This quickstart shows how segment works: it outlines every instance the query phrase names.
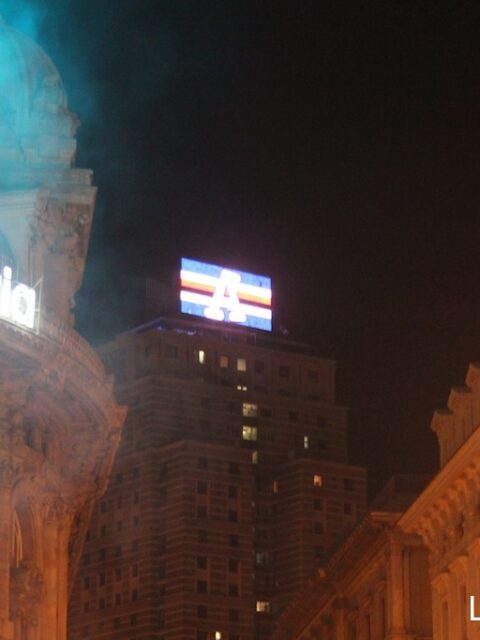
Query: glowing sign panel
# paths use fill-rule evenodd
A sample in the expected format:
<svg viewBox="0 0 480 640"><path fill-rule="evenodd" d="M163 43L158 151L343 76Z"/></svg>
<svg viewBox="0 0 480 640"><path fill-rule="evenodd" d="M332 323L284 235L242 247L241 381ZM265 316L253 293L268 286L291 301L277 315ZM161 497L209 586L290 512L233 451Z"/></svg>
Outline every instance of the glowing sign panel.
<svg viewBox="0 0 480 640"><path fill-rule="evenodd" d="M12 287L12 268L5 266L0 276L0 318L21 326L34 330L36 311L36 294L35 289L29 287L24 284L16 284Z"/></svg>
<svg viewBox="0 0 480 640"><path fill-rule="evenodd" d="M272 331L271 286L271 279L267 277L240 271L236 271L182 257L181 270L181 291L180 295L182 312L216 321L236 324L268 331Z"/></svg>

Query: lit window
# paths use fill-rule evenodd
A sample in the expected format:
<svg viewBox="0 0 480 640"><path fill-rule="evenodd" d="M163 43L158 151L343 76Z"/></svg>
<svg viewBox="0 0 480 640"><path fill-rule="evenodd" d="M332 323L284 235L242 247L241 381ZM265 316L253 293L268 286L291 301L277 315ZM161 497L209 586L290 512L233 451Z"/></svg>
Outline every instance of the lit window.
<svg viewBox="0 0 480 640"><path fill-rule="evenodd" d="M257 404L247 403L243 403L242 406L242 415L246 417L257 417L258 413L258 406Z"/></svg>
<svg viewBox="0 0 480 640"><path fill-rule="evenodd" d="M197 355L198 363L203 364L205 364L206 359L206 355L204 350L198 350Z"/></svg>
<svg viewBox="0 0 480 640"><path fill-rule="evenodd" d="M315 474L313 477L313 482L314 486L318 487L322 487L323 485L323 479L322 475L318 474Z"/></svg>
<svg viewBox="0 0 480 640"><path fill-rule="evenodd" d="M303 443L304 449L308 449L309 447L309 438L306 434L303 439Z"/></svg>
<svg viewBox="0 0 480 640"><path fill-rule="evenodd" d="M278 481L274 479L272 487L273 493L278 493Z"/></svg>
<svg viewBox="0 0 480 640"><path fill-rule="evenodd" d="M258 451L253 451L252 454L252 464L258 464Z"/></svg>
<svg viewBox="0 0 480 640"><path fill-rule="evenodd" d="M219 364L220 368L224 368L224 369L228 368L229 364L229 360L228 356L224 355L220 355L219 360Z"/></svg>
<svg viewBox="0 0 480 640"><path fill-rule="evenodd" d="M264 551L260 551L255 553L255 560L256 564L262 565L268 563L268 553Z"/></svg>
<svg viewBox="0 0 480 640"><path fill-rule="evenodd" d="M244 425L242 428L242 437L244 440L255 441L257 440L257 429L256 427L248 426Z"/></svg>
<svg viewBox="0 0 480 640"><path fill-rule="evenodd" d="M248 371L247 370L247 362L245 358L237 358L237 371L244 372Z"/></svg>
<svg viewBox="0 0 480 640"><path fill-rule="evenodd" d="M268 601L256 601L256 611L259 612L268 613L270 610L270 602Z"/></svg>
<svg viewBox="0 0 480 640"><path fill-rule="evenodd" d="M220 640L222 639L222 635L220 631L216 631L215 634L215 640Z"/></svg>
<svg viewBox="0 0 480 640"><path fill-rule="evenodd" d="M247 385L237 384L237 387L236 387L238 391L246 392L248 390Z"/></svg>

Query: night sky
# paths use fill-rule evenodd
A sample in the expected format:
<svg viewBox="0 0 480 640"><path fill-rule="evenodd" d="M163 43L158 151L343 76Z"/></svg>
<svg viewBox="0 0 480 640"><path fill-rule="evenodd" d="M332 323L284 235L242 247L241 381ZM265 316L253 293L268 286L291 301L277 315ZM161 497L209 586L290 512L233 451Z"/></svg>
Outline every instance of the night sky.
<svg viewBox="0 0 480 640"><path fill-rule="evenodd" d="M480 360L479 85L478 2L396 2L181 0L63 0L30 2L0 2L0 11L7 21L28 31L54 59L67 89L71 109L80 114L78 165L94 169L99 194L84 285L77 302L78 329L94 343L109 338L132 323L132 299L137 276L159 277L175 266L182 255L273 276L276 322L287 327L292 338L313 343L319 353L338 360L339 401L351 407L351 460L369 466L372 490L396 471L434 471L438 452L429 425L433 410L446 404L450 387L463 382L469 361Z"/></svg>

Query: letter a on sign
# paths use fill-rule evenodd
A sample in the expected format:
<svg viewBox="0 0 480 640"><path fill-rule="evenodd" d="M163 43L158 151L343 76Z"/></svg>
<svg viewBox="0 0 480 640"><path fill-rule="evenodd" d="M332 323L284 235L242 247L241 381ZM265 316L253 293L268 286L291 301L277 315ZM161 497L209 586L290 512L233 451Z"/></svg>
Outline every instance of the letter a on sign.
<svg viewBox="0 0 480 640"><path fill-rule="evenodd" d="M229 321L234 322L246 322L246 314L242 311L237 290L238 285L241 279L240 275L229 270L223 269L218 280L210 305L204 311L205 316L210 319L223 321L225 318L224 309L229 312Z"/></svg>

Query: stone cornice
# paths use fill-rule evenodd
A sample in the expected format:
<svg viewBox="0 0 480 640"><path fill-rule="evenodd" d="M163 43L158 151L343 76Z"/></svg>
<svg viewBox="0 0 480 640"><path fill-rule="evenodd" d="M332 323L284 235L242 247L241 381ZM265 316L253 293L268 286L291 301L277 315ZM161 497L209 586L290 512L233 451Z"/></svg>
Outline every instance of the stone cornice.
<svg viewBox="0 0 480 640"><path fill-rule="evenodd" d="M461 480L465 475L465 470L475 462L480 462L480 430L478 427L442 468L430 483L401 517L398 522L398 526L407 531L416 531L420 521L431 510L433 505L439 500L445 499L446 494L455 481Z"/></svg>

